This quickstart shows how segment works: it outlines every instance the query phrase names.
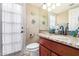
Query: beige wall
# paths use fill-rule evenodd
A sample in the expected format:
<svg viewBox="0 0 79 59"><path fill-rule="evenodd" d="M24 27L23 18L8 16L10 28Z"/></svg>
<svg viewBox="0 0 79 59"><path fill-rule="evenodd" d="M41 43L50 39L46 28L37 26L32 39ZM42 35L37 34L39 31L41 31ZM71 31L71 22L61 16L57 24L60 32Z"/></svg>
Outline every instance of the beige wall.
<svg viewBox="0 0 79 59"><path fill-rule="evenodd" d="M64 11L66 12L63 12L59 14L57 14L57 18L56 23L60 25L66 25L64 24L68 23L68 11Z"/></svg>
<svg viewBox="0 0 79 59"><path fill-rule="evenodd" d="M38 29L43 30L48 30L48 12L46 10L40 9L40 13L39 17L40 15L39 21L40 19L40 28ZM45 22L45 25L43 25L43 22Z"/></svg>
<svg viewBox="0 0 79 59"><path fill-rule="evenodd" d="M41 30L46 30L48 27L48 22L47 24L48 20L48 16L47 11L46 11L42 9L37 7L30 4L27 4L26 7L26 12L27 18L26 16L27 20L26 18L27 23L26 27L27 25L27 30L26 28L27 32L27 36L26 34L27 39L26 40L26 44L34 42L37 42L39 39L38 34L40 29ZM35 20L35 23L33 24L32 25L32 20ZM31 39L30 34L33 34L33 37ZM45 25L42 24L43 21L45 21Z"/></svg>

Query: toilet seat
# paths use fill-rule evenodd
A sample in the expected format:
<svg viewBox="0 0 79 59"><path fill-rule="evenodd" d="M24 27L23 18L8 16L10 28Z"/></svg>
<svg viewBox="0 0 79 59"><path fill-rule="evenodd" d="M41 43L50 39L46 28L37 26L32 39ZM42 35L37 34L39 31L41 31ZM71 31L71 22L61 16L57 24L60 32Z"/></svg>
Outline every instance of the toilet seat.
<svg viewBox="0 0 79 59"><path fill-rule="evenodd" d="M39 48L39 44L37 43L30 43L32 44L28 44L26 47L26 49L31 50L35 50Z"/></svg>

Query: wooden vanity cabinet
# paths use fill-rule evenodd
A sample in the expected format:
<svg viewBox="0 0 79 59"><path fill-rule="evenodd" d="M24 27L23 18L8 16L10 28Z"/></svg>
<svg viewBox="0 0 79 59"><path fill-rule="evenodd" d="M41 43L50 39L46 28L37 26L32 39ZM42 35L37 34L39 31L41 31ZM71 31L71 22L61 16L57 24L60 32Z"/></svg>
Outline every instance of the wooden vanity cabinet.
<svg viewBox="0 0 79 59"><path fill-rule="evenodd" d="M79 49L66 45L61 43L50 40L49 39L40 37L39 44L40 42L39 55L42 56L79 56Z"/></svg>

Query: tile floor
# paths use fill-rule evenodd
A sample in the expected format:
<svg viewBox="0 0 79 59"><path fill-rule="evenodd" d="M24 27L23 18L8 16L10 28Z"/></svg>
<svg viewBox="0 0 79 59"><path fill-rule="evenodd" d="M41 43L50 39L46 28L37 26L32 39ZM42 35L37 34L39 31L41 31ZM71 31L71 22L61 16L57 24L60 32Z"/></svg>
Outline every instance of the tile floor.
<svg viewBox="0 0 79 59"><path fill-rule="evenodd" d="M20 52L18 53L17 53L13 56L30 56L30 54L31 53L27 52L22 53L24 52Z"/></svg>
<svg viewBox="0 0 79 59"><path fill-rule="evenodd" d="M24 52L19 52L11 56L30 56L30 52L26 51L23 53ZM39 52L37 50L36 55L37 56L39 56ZM34 56L35 56L35 55L34 54Z"/></svg>

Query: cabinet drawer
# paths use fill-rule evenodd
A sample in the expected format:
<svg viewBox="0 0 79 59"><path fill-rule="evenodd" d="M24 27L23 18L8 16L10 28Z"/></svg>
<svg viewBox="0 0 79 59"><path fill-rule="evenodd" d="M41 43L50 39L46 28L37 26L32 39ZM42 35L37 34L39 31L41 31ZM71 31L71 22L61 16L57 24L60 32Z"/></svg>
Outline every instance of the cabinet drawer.
<svg viewBox="0 0 79 59"><path fill-rule="evenodd" d="M46 47L52 51L55 51L56 49L56 43L48 40L46 39L41 38L39 42L41 44Z"/></svg>

